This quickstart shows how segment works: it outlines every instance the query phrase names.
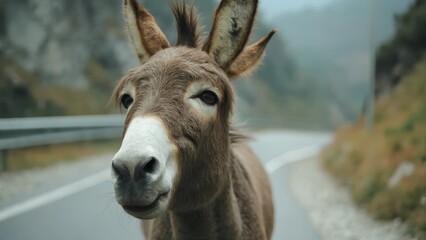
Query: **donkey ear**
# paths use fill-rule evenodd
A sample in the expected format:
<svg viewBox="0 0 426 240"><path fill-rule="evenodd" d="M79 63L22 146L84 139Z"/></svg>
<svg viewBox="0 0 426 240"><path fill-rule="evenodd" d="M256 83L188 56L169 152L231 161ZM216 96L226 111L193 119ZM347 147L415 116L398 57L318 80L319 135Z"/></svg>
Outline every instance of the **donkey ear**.
<svg viewBox="0 0 426 240"><path fill-rule="evenodd" d="M141 64L145 63L149 58L157 52L170 46L167 39L158 26L155 20L143 6L138 3L138 0L123 0L123 10L128 29L128 33L135 51L138 57Z"/></svg>
<svg viewBox="0 0 426 240"><path fill-rule="evenodd" d="M227 69L244 47L246 43L250 33L256 13L258 2L257 0L222 0L218 8L215 13L213 25L207 41L203 47L203 50L207 52L216 62L222 69Z"/></svg>
<svg viewBox="0 0 426 240"><path fill-rule="evenodd" d="M241 75L249 74L251 72L258 66L261 60L264 55L264 50L269 41L275 33L277 31L274 29L266 36L261 39L257 42L252 45L245 48L232 63L226 72L230 79L233 79Z"/></svg>

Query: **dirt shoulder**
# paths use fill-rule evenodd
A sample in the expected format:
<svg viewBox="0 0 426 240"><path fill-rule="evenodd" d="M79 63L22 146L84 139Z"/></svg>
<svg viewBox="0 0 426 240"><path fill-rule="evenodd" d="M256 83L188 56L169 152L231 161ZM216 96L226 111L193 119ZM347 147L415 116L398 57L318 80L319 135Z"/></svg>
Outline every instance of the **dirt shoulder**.
<svg viewBox="0 0 426 240"><path fill-rule="evenodd" d="M407 230L405 225L398 221L394 221L390 223L384 223L375 220L371 217L363 210L357 207L350 197L348 190L337 185L333 179L328 174L323 171L319 159L311 159L293 163L289 168L290 188L301 205L307 212L313 224L325 240L332 240L336 239L345 240L380 240L384 239L391 240L412 240L416 239L403 235Z"/></svg>

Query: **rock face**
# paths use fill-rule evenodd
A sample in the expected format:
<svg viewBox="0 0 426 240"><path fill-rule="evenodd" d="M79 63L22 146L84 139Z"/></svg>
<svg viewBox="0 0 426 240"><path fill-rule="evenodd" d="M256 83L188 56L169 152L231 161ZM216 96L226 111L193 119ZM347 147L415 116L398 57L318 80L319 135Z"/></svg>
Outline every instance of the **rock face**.
<svg viewBox="0 0 426 240"><path fill-rule="evenodd" d="M0 2L0 34L1 38L0 49L0 58L15 62L27 71L35 73L46 84L57 84L78 89L82 89L88 86L87 68L90 61L96 61L111 74L113 78L119 77L124 70L136 66L136 59L131 51L122 27L123 23L121 13L121 1L49 0L5 0Z"/></svg>
<svg viewBox="0 0 426 240"><path fill-rule="evenodd" d="M391 188L399 184L402 179L411 175L415 170L415 165L412 163L407 161L400 164L388 181L388 188Z"/></svg>

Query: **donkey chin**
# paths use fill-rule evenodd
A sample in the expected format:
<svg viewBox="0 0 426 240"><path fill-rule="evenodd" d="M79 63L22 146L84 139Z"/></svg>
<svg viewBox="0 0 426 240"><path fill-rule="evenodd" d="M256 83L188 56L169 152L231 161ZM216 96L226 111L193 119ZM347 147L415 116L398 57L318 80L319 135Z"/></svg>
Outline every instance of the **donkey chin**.
<svg viewBox="0 0 426 240"><path fill-rule="evenodd" d="M161 120L153 117L141 117L132 120L127 129L120 148L114 157L112 163L112 176L116 199L126 212L135 217L141 219L150 219L155 218L162 214L167 208L170 193L172 189L172 185L176 171L175 147L170 141Z"/></svg>
<svg viewBox="0 0 426 240"><path fill-rule="evenodd" d="M128 184L127 186L120 186L120 184L116 184L115 189L115 193L117 201L123 208L127 213L137 218L142 219L148 219L155 218L162 214L166 209L168 201L168 196L170 191L165 187L161 187L161 184L149 183L136 183L132 184ZM154 190L158 185L158 190ZM160 190L163 188L165 190Z"/></svg>

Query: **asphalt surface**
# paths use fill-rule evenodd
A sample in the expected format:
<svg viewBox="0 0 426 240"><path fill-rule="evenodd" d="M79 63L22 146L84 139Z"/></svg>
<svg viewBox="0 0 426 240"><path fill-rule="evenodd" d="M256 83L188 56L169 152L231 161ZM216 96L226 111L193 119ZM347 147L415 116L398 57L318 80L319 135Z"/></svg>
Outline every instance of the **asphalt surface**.
<svg viewBox="0 0 426 240"><path fill-rule="evenodd" d="M0 240L63 240L74 239L87 240L99 239L106 240L129 239L143 239L139 229L139 221L125 214L115 202L111 183L107 180L49 203L7 218L0 220ZM288 169L286 164L273 171L270 176L273 188L276 217L276 221L273 239L280 240L313 240L322 239L313 227L307 215L297 202L290 191L288 184ZM328 140L328 135L323 134L300 132L263 132L255 135L255 140L251 144L254 150L266 165L270 161L274 161L280 158L283 154L317 144L323 143ZM17 197L16 201L10 200L6 203L0 203L0 212L17 203L33 199L44 192L39 192L33 196Z"/></svg>

